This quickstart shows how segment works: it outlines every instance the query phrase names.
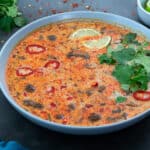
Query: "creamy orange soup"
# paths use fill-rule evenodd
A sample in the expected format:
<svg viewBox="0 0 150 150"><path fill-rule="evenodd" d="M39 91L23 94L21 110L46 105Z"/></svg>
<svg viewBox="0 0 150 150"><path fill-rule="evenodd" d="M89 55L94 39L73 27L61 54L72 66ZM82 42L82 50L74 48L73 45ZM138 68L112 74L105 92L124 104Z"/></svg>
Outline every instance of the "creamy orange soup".
<svg viewBox="0 0 150 150"><path fill-rule="evenodd" d="M98 59L98 55L106 53L107 49L106 47L99 49L93 49L85 47L81 42L87 38L73 40L69 38L72 33L79 29L86 28L93 29L101 33L102 36L111 36L111 40L110 45L114 45L120 42L122 36L132 31L119 26L98 21L76 20L77 21L60 22L44 26L32 32L17 44L14 48L9 58L7 66L6 77L8 86L10 93L16 102L27 111L43 119L62 124L80 126L96 126L108 124L128 119L150 108L150 101L138 101L133 97L132 93L128 93L121 89L120 84L114 76L111 75L115 65L101 64ZM118 104L115 100L118 93L128 99L125 101ZM145 41L142 36L137 36L137 41Z"/></svg>

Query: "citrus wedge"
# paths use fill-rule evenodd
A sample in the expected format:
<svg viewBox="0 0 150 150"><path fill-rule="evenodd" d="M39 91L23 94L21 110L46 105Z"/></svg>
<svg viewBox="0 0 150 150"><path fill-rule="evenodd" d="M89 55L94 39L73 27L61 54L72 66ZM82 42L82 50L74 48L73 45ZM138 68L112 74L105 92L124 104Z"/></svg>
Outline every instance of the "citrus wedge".
<svg viewBox="0 0 150 150"><path fill-rule="evenodd" d="M146 2L145 9L146 11L150 12L150 0L149 0Z"/></svg>
<svg viewBox="0 0 150 150"><path fill-rule="evenodd" d="M111 41L111 37L110 36L106 36L102 38L97 40L92 40L84 41L83 45L88 48L91 49L95 48L96 49L101 49L109 45L110 41Z"/></svg>
<svg viewBox="0 0 150 150"><path fill-rule="evenodd" d="M79 29L72 33L69 38L72 39L77 39L86 37L99 36L100 34L98 31L90 28L81 28L83 29Z"/></svg>

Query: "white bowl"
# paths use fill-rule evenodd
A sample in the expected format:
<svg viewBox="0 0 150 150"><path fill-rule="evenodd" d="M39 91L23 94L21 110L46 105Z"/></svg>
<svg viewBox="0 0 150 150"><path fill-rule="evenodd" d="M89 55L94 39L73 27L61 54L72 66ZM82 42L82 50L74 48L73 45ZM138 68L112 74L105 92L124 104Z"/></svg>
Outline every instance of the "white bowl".
<svg viewBox="0 0 150 150"><path fill-rule="evenodd" d="M148 12L144 9L144 5L146 1L147 0L137 0L137 9L138 15L142 22L146 25L150 27L150 12Z"/></svg>
<svg viewBox="0 0 150 150"><path fill-rule="evenodd" d="M150 30L142 25L132 20L119 16L107 13L98 12L82 11L71 12L58 14L50 16L45 17L37 20L27 25L19 30L13 35L9 38L9 39L4 45L0 52L0 87L2 91L6 97L9 103L19 112L25 117L31 121L41 126L57 131L65 133L76 134L80 134L78 135L85 134L101 134L108 133L122 129L136 123L137 122L141 120L147 116L150 116L150 109L135 116L127 120L111 124L104 125L100 126L84 126L86 127L78 126L73 126L60 124L42 119L30 113L19 106L10 94L6 83L5 74L8 59L11 52L14 46L22 39L31 32L40 27L47 24L62 21L76 19L97 19L110 23L114 24L118 24L132 29L135 33L136 32L143 34L150 42Z"/></svg>

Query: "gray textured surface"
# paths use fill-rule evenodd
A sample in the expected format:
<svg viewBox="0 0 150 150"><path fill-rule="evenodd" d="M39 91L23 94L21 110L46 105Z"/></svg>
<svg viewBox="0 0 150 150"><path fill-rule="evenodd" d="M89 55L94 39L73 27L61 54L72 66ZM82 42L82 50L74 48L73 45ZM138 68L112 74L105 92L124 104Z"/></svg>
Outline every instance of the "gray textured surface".
<svg viewBox="0 0 150 150"><path fill-rule="evenodd" d="M52 149L50 150L60 149L69 150L92 149L105 149L134 150L150 150L150 141L149 143L150 135L150 118L145 119L138 124L124 130L112 134L96 136L79 136L65 135L58 133L53 132L37 126L33 124L24 118L19 114L10 106L1 92L0 93L0 139L7 140L15 140L19 142L30 149L41 150L47 150ZM28 19L30 21L35 20L35 19L43 16L50 15L53 10L60 11L66 11L85 10L85 6L92 5L91 9L99 11L105 11L113 13L120 15L125 16L132 19L137 20L136 9L136 0L86 0L82 3L83 0L69 0L69 2L64 4L62 2L63 0L20 0L19 5L20 8ZM11 34L7 35L3 33L0 33L0 40L7 39ZM78 2L80 7L76 8L72 8L72 3L75 3Z"/></svg>

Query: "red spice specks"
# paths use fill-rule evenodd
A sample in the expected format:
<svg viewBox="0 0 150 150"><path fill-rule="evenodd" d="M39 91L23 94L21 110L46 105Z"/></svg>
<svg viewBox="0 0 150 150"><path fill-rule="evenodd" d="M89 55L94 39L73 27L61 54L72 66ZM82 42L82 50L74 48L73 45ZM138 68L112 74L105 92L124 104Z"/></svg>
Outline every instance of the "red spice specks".
<svg viewBox="0 0 150 150"><path fill-rule="evenodd" d="M85 81L85 77L82 77L81 75L81 80L84 81Z"/></svg>
<svg viewBox="0 0 150 150"><path fill-rule="evenodd" d="M98 87L98 82L94 82L94 84L93 82L91 86L94 88Z"/></svg>
<svg viewBox="0 0 150 150"><path fill-rule="evenodd" d="M104 108L100 108L99 111L99 112L103 113L101 112L104 112Z"/></svg>
<svg viewBox="0 0 150 150"><path fill-rule="evenodd" d="M101 9L101 10L106 13L107 11L108 13L108 9L105 8Z"/></svg>
<svg viewBox="0 0 150 150"><path fill-rule="evenodd" d="M58 11L58 13L63 13L63 11Z"/></svg>
<svg viewBox="0 0 150 150"><path fill-rule="evenodd" d="M71 101L74 97L73 96L69 96L68 95L67 100Z"/></svg>
<svg viewBox="0 0 150 150"><path fill-rule="evenodd" d="M30 14L28 16L29 18L33 18L31 17L34 15Z"/></svg>
<svg viewBox="0 0 150 150"><path fill-rule="evenodd" d="M111 112L111 109L108 107L106 107L105 110L108 114L109 113Z"/></svg>
<svg viewBox="0 0 150 150"><path fill-rule="evenodd" d="M56 80L54 80L54 82L60 85L62 84L62 80L60 79Z"/></svg>
<svg viewBox="0 0 150 150"><path fill-rule="evenodd" d="M134 11L132 11L131 15L134 16L136 16L136 12Z"/></svg>
<svg viewBox="0 0 150 150"><path fill-rule="evenodd" d="M63 0L63 3L67 3L69 1L67 0Z"/></svg>
<svg viewBox="0 0 150 150"><path fill-rule="evenodd" d="M80 5L78 3L72 3L72 8L76 8Z"/></svg>
<svg viewBox="0 0 150 150"><path fill-rule="evenodd" d="M47 88L47 93L53 93L51 94L55 93L55 88L52 86Z"/></svg>
<svg viewBox="0 0 150 150"><path fill-rule="evenodd" d="M56 104L52 102L51 104L50 102L50 106L53 108L57 107L56 106Z"/></svg>
<svg viewBox="0 0 150 150"><path fill-rule="evenodd" d="M47 4L48 8L50 6L50 2L48 2Z"/></svg>
<svg viewBox="0 0 150 150"><path fill-rule="evenodd" d="M86 104L85 106L86 108L90 108L94 106L91 104Z"/></svg>
<svg viewBox="0 0 150 150"><path fill-rule="evenodd" d="M26 98L27 94L25 91L23 94Z"/></svg>
<svg viewBox="0 0 150 150"><path fill-rule="evenodd" d="M57 10L56 9L52 9L51 12L52 14L56 14L57 12Z"/></svg>
<svg viewBox="0 0 150 150"><path fill-rule="evenodd" d="M42 10L38 10L38 14L40 17L43 13Z"/></svg>
<svg viewBox="0 0 150 150"><path fill-rule="evenodd" d="M62 85L60 88L60 89L64 89L68 87L66 85Z"/></svg>
<svg viewBox="0 0 150 150"><path fill-rule="evenodd" d="M40 112L43 118L46 119L48 118L47 112L46 111L42 111Z"/></svg>
<svg viewBox="0 0 150 150"><path fill-rule="evenodd" d="M62 124L67 124L68 121L65 117L62 122Z"/></svg>

